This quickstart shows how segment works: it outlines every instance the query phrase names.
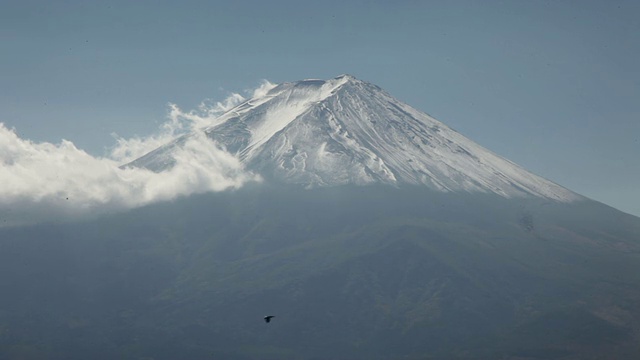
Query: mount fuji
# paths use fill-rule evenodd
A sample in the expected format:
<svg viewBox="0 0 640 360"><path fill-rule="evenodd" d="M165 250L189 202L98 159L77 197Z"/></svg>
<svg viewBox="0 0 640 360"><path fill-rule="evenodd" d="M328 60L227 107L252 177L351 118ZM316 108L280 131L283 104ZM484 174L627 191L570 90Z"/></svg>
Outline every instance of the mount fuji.
<svg viewBox="0 0 640 360"><path fill-rule="evenodd" d="M307 80L277 85L223 113L214 123L181 136L124 166L165 172L195 154L198 161L220 148L238 158L244 171L263 179L230 191L200 193L79 222L47 224L0 229L0 359L138 360L209 359L250 360L375 359L426 359L585 360L640 359L640 219L587 198L533 174L468 139L437 120L401 102L374 85L344 75L330 80ZM265 314L276 315L276 322L264 323Z"/></svg>
<svg viewBox="0 0 640 360"><path fill-rule="evenodd" d="M276 85L263 95L252 98L227 111L218 118L215 125L200 129L209 139L241 159L247 169L274 181L304 185L308 188L352 184L422 185L438 191L494 193L508 198L532 196L567 202L579 200L581 196L536 175L478 145L435 119L396 99L377 86L357 79L349 75L343 75L329 80L306 80ZM173 152L195 134L186 134L126 165L144 167L160 173L175 164Z"/></svg>

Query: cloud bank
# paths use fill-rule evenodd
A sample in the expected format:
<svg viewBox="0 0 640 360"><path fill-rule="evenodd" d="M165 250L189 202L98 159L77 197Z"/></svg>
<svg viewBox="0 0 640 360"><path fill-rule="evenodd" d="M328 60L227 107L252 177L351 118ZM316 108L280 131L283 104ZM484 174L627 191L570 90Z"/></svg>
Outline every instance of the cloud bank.
<svg viewBox="0 0 640 360"><path fill-rule="evenodd" d="M33 142L19 137L16 131L0 123L0 227L6 226L74 219L127 209L198 193L239 188L248 182L259 181L259 176L246 171L238 159L215 144L198 129L215 124L220 114L243 101L244 97L238 94L233 94L221 102L204 101L197 109L185 112L174 104L170 104L168 120L151 136L126 139L114 135L116 143L106 157L95 157L78 148L71 141L63 140L58 144ZM141 156L185 133L193 133L183 147L175 153L176 165L169 170L160 173L138 168L120 168L119 166ZM259 95L274 85L266 82L250 95Z"/></svg>

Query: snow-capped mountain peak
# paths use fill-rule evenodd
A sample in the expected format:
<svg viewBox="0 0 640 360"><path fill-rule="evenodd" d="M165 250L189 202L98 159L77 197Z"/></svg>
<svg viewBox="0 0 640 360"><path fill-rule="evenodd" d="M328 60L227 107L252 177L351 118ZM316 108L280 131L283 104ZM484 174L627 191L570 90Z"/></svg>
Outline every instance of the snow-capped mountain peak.
<svg viewBox="0 0 640 360"><path fill-rule="evenodd" d="M243 151L243 157L248 156L306 111L312 106L332 95L339 88L352 78L345 76L327 81L319 80L306 80L294 83L285 83L275 87L263 97L247 101L242 109L233 113L237 116L253 110L258 110L260 116L248 116L243 119L243 123L251 135L249 143ZM207 132L215 132L215 126ZM268 106L260 107L268 101Z"/></svg>
<svg viewBox="0 0 640 360"><path fill-rule="evenodd" d="M579 199L579 195L531 173L482 147L429 116L397 100L378 87L345 74L329 80L310 79L279 84L261 96L250 99L223 114L218 120L217 125L202 129L207 136L240 158L248 170L254 171L273 181L302 184L307 187L383 183L397 185L407 184L424 185L437 190L495 193L505 197L524 196L535 196L564 201ZM172 165L172 149L184 142L179 139L134 161L130 165L141 166L160 171Z"/></svg>

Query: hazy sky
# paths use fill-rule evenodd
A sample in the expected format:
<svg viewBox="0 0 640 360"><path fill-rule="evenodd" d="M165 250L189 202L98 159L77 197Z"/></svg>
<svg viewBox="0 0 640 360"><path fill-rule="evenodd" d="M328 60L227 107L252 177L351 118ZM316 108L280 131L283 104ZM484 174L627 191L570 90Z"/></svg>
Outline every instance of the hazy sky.
<svg viewBox="0 0 640 360"><path fill-rule="evenodd" d="M640 1L627 1L171 1L4 1L0 2L0 122L15 130L21 140L59 144L63 138L95 156L104 156L115 143L113 132L125 138L153 134L166 119L171 102L183 109L195 108L203 99L223 100L231 93L257 87L262 79L279 82L313 78L331 78L345 72L378 85L415 108L426 112L484 146L538 174L582 194L640 216Z"/></svg>

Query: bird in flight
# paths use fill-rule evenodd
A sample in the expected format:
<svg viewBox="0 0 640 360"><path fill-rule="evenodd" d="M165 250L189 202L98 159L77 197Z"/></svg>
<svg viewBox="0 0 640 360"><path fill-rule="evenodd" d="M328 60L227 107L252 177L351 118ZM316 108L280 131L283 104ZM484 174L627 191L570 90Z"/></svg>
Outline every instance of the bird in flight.
<svg viewBox="0 0 640 360"><path fill-rule="evenodd" d="M264 319L265 322L268 323L272 320L271 319L275 317L276 316L269 315L267 316L265 316Z"/></svg>

